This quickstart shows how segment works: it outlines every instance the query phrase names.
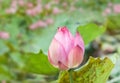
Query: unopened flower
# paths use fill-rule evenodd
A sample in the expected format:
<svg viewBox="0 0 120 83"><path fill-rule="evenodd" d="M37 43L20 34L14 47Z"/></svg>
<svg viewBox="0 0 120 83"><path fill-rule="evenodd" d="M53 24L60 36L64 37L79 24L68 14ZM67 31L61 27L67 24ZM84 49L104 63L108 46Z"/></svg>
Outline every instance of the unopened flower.
<svg viewBox="0 0 120 83"><path fill-rule="evenodd" d="M34 16L42 12L42 6L40 4L35 7L31 9L27 9L26 12L27 15Z"/></svg>
<svg viewBox="0 0 120 83"><path fill-rule="evenodd" d="M46 23L49 25L54 23L54 20L50 18L48 18L47 20L46 18Z"/></svg>
<svg viewBox="0 0 120 83"><path fill-rule="evenodd" d="M15 0L13 0L11 4L11 7L16 8L17 6L17 1Z"/></svg>
<svg viewBox="0 0 120 83"><path fill-rule="evenodd" d="M11 8L13 7L7 9L4 11L8 14L15 14L17 12L17 8Z"/></svg>
<svg viewBox="0 0 120 83"><path fill-rule="evenodd" d="M38 28L38 27L37 23L34 23L30 25L29 29L33 30Z"/></svg>
<svg viewBox="0 0 120 83"><path fill-rule="evenodd" d="M38 5L40 2L41 4L41 0L37 0Z"/></svg>
<svg viewBox="0 0 120 83"><path fill-rule="evenodd" d="M59 4L60 1L58 0L53 0L54 4Z"/></svg>
<svg viewBox="0 0 120 83"><path fill-rule="evenodd" d="M5 11L7 14L15 14L17 10L17 1L13 0L9 9L8 7Z"/></svg>
<svg viewBox="0 0 120 83"><path fill-rule="evenodd" d="M36 15L36 12L32 9L27 9L26 12L27 15L34 16Z"/></svg>
<svg viewBox="0 0 120 83"><path fill-rule="evenodd" d="M43 10L42 11L42 6L43 5L39 4L34 8L34 11L38 14L42 12Z"/></svg>
<svg viewBox="0 0 120 83"><path fill-rule="evenodd" d="M28 8L33 8L33 3L29 2L26 4Z"/></svg>
<svg viewBox="0 0 120 83"><path fill-rule="evenodd" d="M46 27L47 25L48 24L44 21L41 21L41 20L37 22L38 27Z"/></svg>
<svg viewBox="0 0 120 83"><path fill-rule="evenodd" d="M3 39L9 39L10 36L8 32L0 31L0 38Z"/></svg>
<svg viewBox="0 0 120 83"><path fill-rule="evenodd" d="M78 32L76 34L74 38L72 35L66 27L62 27L60 28L59 28L52 41L49 48L48 55L48 59L53 66L58 68L62 70L68 70L68 69L77 67L82 63L84 55L84 43L82 38Z"/></svg>
<svg viewBox="0 0 120 83"><path fill-rule="evenodd" d="M43 21L40 20L30 25L29 29L33 30L38 28L40 28L38 27L43 28L47 26L47 23Z"/></svg>
<svg viewBox="0 0 120 83"><path fill-rule="evenodd" d="M113 10L115 14L116 12L116 14L120 13L120 4L116 4L113 6Z"/></svg>
<svg viewBox="0 0 120 83"><path fill-rule="evenodd" d="M111 2L109 2L108 5L108 7L112 7L113 3Z"/></svg>
<svg viewBox="0 0 120 83"><path fill-rule="evenodd" d="M63 7L67 7L68 6L67 2L63 2L65 3L62 3Z"/></svg>
<svg viewBox="0 0 120 83"><path fill-rule="evenodd" d="M49 3L45 5L45 9L50 10L51 8L51 4Z"/></svg>
<svg viewBox="0 0 120 83"><path fill-rule="evenodd" d="M111 9L110 8L106 8L102 13L103 16L109 15L111 13Z"/></svg>
<svg viewBox="0 0 120 83"><path fill-rule="evenodd" d="M18 0L18 5L22 6L26 5L25 4L24 0Z"/></svg>
<svg viewBox="0 0 120 83"><path fill-rule="evenodd" d="M53 9L53 14L57 14L61 13L61 10L59 8L55 7Z"/></svg>

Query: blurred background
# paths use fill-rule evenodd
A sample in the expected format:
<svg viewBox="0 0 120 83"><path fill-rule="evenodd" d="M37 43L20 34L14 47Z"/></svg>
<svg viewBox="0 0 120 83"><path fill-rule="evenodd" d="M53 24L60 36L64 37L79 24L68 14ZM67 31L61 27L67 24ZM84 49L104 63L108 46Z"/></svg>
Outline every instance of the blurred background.
<svg viewBox="0 0 120 83"><path fill-rule="evenodd" d="M86 46L85 60L86 62L89 56L98 57L108 56L115 55L120 55L120 0L65 0L12 0L0 0L0 79L1 83L50 83L51 80L55 80L57 75L48 76L32 73L26 70L24 70L24 67L27 67L27 63L26 65L25 62L26 57L29 57L28 53L38 53L41 48L46 55L47 55L47 51L52 38L54 35L58 27L63 26L67 26L73 34L76 32L76 28L81 25L81 26L86 24L89 23L94 23L100 26L102 25L106 27L106 31L87 45ZM108 80L108 83L120 83L120 60L118 57L118 62L116 63L114 68ZM32 65L31 67L28 68L32 68ZM93 33L95 32L90 32Z"/></svg>

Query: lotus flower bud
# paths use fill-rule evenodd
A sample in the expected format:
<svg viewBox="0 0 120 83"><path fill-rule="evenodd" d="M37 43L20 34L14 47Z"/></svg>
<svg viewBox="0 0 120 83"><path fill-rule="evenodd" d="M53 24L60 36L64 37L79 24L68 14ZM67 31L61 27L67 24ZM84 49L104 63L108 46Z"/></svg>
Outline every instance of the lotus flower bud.
<svg viewBox="0 0 120 83"><path fill-rule="evenodd" d="M46 18L46 23L49 25L54 23L54 20L52 18L48 18L47 20Z"/></svg>
<svg viewBox="0 0 120 83"><path fill-rule="evenodd" d="M77 67L82 63L84 55L84 43L82 38L78 32L76 34L74 38L72 35L66 27L62 27L60 28L59 28L52 41L49 47L48 54L48 59L53 66L60 69L61 70L68 70L68 69Z"/></svg>
<svg viewBox="0 0 120 83"><path fill-rule="evenodd" d="M33 8L34 7L33 3L29 2L27 4L28 9L29 8Z"/></svg>
<svg viewBox="0 0 120 83"><path fill-rule="evenodd" d="M9 39L10 36L8 32L0 31L0 39Z"/></svg>
<svg viewBox="0 0 120 83"><path fill-rule="evenodd" d="M24 0L18 0L18 4L21 6L24 6L25 4Z"/></svg>
<svg viewBox="0 0 120 83"><path fill-rule="evenodd" d="M47 23L41 20L39 20L39 21L30 25L29 29L33 30L38 28L40 28L38 27L43 28L47 26Z"/></svg>
<svg viewBox="0 0 120 83"><path fill-rule="evenodd" d="M56 14L54 15L61 13L62 12L59 8L55 7L53 9L53 14Z"/></svg>
<svg viewBox="0 0 120 83"><path fill-rule="evenodd" d="M106 8L102 13L103 16L105 16L111 13L112 12L110 8Z"/></svg>
<svg viewBox="0 0 120 83"><path fill-rule="evenodd" d="M115 14L119 14L120 12L120 4L116 4L113 6L113 10Z"/></svg>

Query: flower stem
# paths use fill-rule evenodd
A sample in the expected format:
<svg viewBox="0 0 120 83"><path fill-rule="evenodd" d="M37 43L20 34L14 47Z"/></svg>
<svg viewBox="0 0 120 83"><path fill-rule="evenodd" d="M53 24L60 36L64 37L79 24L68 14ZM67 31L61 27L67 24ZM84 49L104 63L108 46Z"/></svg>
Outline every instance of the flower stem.
<svg viewBox="0 0 120 83"><path fill-rule="evenodd" d="M69 71L68 69L69 75L70 83L73 83L72 72L73 70L71 68Z"/></svg>

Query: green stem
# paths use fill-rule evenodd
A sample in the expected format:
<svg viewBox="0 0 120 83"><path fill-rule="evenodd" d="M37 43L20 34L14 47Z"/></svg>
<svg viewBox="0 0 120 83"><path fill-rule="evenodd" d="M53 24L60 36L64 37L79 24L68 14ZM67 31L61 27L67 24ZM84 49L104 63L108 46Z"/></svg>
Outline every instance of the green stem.
<svg viewBox="0 0 120 83"><path fill-rule="evenodd" d="M71 68L69 71L68 69L69 75L70 83L73 83L72 72L73 70Z"/></svg>

